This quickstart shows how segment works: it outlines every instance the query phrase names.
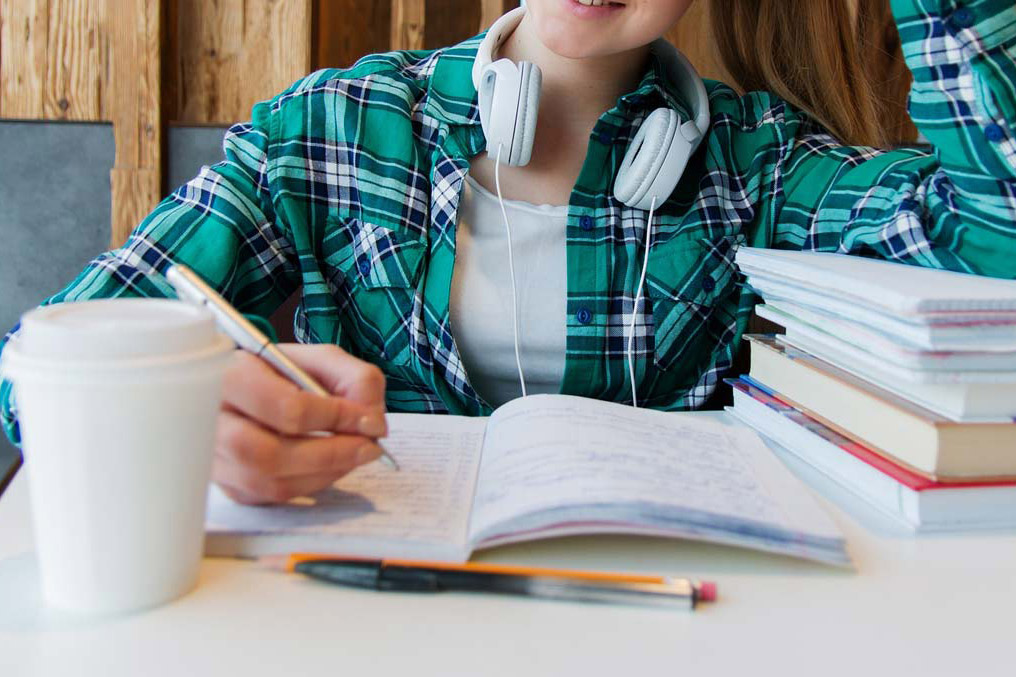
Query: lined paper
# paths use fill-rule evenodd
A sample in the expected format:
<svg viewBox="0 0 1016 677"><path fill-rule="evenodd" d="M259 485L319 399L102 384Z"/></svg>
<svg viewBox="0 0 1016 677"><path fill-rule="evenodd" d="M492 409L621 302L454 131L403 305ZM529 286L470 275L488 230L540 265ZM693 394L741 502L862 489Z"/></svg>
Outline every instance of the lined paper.
<svg viewBox="0 0 1016 677"><path fill-rule="evenodd" d="M363 540L382 542L410 542L451 545L461 550L466 547L466 535L486 419L414 414L389 414L390 436L382 442L398 460L401 470L394 471L378 461L361 467L339 480L333 487L310 498L300 498L279 506L247 506L236 504L215 488L210 494L207 521L210 551L222 551L215 542L228 535L261 536L274 534L305 535L353 554L364 549ZM382 548L381 552L391 556L392 550ZM426 554L427 550L412 550L417 554Z"/></svg>
<svg viewBox="0 0 1016 677"><path fill-rule="evenodd" d="M805 489L778 461L753 431L743 427L725 425L698 412L670 413L642 410L585 399L560 396L535 396L514 401L499 409L489 423L470 532L472 541L522 528L519 518L536 516L523 522L528 530L552 525L563 517L629 523L638 520L646 527L672 527L681 531L680 519L686 520L687 532L707 530L731 531L733 541L741 531L756 539L772 532L799 533L818 539L839 540L838 529Z"/></svg>

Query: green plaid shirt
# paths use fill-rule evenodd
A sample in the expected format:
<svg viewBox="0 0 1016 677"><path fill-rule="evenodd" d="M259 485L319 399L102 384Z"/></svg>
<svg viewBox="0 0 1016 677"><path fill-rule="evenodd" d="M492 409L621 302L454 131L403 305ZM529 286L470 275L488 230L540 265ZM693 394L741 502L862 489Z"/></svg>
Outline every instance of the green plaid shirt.
<svg viewBox="0 0 1016 677"><path fill-rule="evenodd" d="M225 159L173 193L141 223L124 247L97 257L76 280L46 303L119 296L167 296L173 293L161 274L172 260L189 264L244 312L263 319L296 290L303 289L294 329L299 341L333 343L380 366L387 376L389 410L484 415L491 409L470 386L449 321L449 291L455 253L456 212L470 157L485 149L470 72L479 37L445 49L387 53L366 57L349 69L315 72L275 98L254 108L251 122L232 127L224 140ZM739 245L815 249L884 257L907 263L1009 277L1016 271L1016 11L1011 0L893 0L907 63L915 75L910 113L932 146L884 150L840 145L801 113L769 93L738 95L726 85L708 81L712 110L711 129L672 196L656 212L647 276L647 301L635 316L636 379L640 403L664 410L700 407L730 365L755 299L737 280L733 254ZM567 207L567 352L561 392L620 402L630 401L625 342L646 239L646 212L625 207L612 194L613 181L629 142L648 113L660 105L686 109L653 62L636 90L623 96L598 119L589 139L587 155ZM9 385L2 384L3 426L14 441L19 437Z"/></svg>

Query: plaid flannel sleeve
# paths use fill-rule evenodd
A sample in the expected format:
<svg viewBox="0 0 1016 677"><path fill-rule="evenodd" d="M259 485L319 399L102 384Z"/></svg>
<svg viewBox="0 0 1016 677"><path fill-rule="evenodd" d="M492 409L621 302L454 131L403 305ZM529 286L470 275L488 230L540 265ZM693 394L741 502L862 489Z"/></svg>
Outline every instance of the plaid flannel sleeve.
<svg viewBox="0 0 1016 677"><path fill-rule="evenodd" d="M1010 278L1016 276L1016 98L1016 7L1011 0L892 0L892 5L908 66L914 77L909 103L911 117L932 146L888 150L842 146L826 134L800 135L783 165L784 198L773 236L774 247L814 249L877 256L907 263Z"/></svg>
<svg viewBox="0 0 1016 677"><path fill-rule="evenodd" d="M162 275L172 262L184 263L196 271L237 307L263 327L269 323L264 319L296 289L300 280L289 233L279 225L273 210L269 187L269 155L273 102L255 105L251 122L232 126L224 138L225 161L202 169L199 175L166 198L136 228L122 248L100 254L66 287L41 305L100 298L173 296L173 290ZM16 444L20 444L16 404L9 381L0 381L0 421L6 434ZM17 334L17 326L0 343L0 349Z"/></svg>

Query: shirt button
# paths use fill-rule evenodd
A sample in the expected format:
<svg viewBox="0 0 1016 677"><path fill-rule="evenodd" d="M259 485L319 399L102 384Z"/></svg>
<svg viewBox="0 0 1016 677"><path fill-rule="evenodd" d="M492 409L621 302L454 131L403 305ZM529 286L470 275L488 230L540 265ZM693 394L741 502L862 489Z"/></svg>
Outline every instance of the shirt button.
<svg viewBox="0 0 1016 677"><path fill-rule="evenodd" d="M586 308L580 308L576 314L576 318L579 323L584 325L590 323L592 319L592 313Z"/></svg>
<svg viewBox="0 0 1016 677"><path fill-rule="evenodd" d="M952 22L957 26L961 28L968 28L974 24L974 16L972 11L967 8L960 8L955 11L952 16Z"/></svg>
<svg viewBox="0 0 1016 677"><path fill-rule="evenodd" d="M984 132L986 137L990 142L994 142L996 143L1002 141L1005 137L1005 133L1002 127L997 124L993 123L986 126Z"/></svg>
<svg viewBox="0 0 1016 677"><path fill-rule="evenodd" d="M704 291L708 292L712 292L715 288L715 281L710 277L706 277L702 279L701 284Z"/></svg>
<svg viewBox="0 0 1016 677"><path fill-rule="evenodd" d="M593 218L587 215L580 216L579 222L580 228L584 231L590 231L593 227Z"/></svg>
<svg viewBox="0 0 1016 677"><path fill-rule="evenodd" d="M368 274L371 268L371 263L369 259L361 259L357 265L360 272L365 275Z"/></svg>

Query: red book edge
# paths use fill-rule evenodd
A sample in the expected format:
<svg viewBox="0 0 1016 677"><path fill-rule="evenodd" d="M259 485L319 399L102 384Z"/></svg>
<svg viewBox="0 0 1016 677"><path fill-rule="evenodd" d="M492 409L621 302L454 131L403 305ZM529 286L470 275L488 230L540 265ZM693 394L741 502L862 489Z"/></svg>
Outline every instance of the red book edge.
<svg viewBox="0 0 1016 677"><path fill-rule="evenodd" d="M725 379L732 387L774 410L784 417L801 426L907 487L916 491L963 488L1002 486L1016 486L1016 479L1012 478L994 480L950 481L930 478L891 460L884 455L845 436L829 427L800 409L795 404L748 376L744 375L736 379Z"/></svg>

